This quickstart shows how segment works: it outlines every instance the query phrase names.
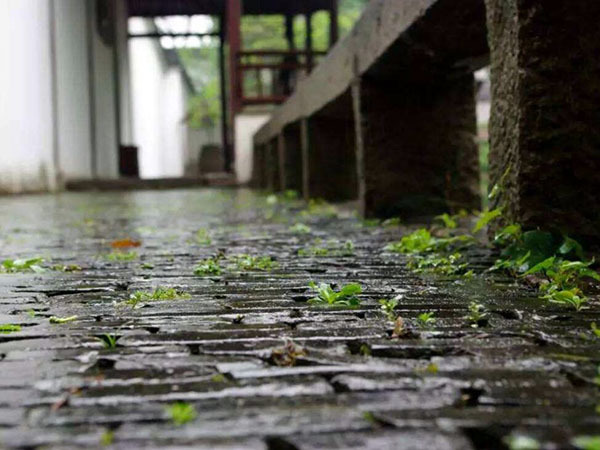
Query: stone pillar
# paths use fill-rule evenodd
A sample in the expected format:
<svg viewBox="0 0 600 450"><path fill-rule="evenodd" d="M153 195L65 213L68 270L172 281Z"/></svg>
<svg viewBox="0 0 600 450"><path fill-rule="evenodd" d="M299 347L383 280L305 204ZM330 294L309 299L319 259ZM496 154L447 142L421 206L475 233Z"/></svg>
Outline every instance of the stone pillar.
<svg viewBox="0 0 600 450"><path fill-rule="evenodd" d="M358 194L354 137L354 126L352 120L320 116L318 113L308 119L308 190L310 198L322 198L329 201L337 201L354 200L358 198Z"/></svg>
<svg viewBox="0 0 600 450"><path fill-rule="evenodd" d="M265 160L265 167L266 189L270 191L279 191L280 187L279 180L280 180L279 169L279 155L277 137L268 142L265 146L266 153Z"/></svg>
<svg viewBox="0 0 600 450"><path fill-rule="evenodd" d="M265 167L266 169L266 149L269 145L255 145L253 150L252 165L252 175L250 183L251 187L259 189L263 189L267 187L266 174Z"/></svg>
<svg viewBox="0 0 600 450"><path fill-rule="evenodd" d="M494 206L504 206L508 220L519 222L526 228L540 228L568 233L598 242L600 233L600 125L600 1L486 0L491 58L492 92L492 117L490 125L490 165L492 185L504 177L503 189Z"/></svg>
<svg viewBox="0 0 600 450"><path fill-rule="evenodd" d="M300 126L298 122L285 127L283 131L284 157L284 190L288 189L297 191L298 193L302 193L302 183L303 177L302 166L303 168L301 143Z"/></svg>
<svg viewBox="0 0 600 450"><path fill-rule="evenodd" d="M475 86L473 74L457 76L434 85L406 85L388 84L363 78L353 87L355 122L357 128L357 148L359 176L361 210L366 217L419 217L461 209L480 209L478 153L476 138Z"/></svg>

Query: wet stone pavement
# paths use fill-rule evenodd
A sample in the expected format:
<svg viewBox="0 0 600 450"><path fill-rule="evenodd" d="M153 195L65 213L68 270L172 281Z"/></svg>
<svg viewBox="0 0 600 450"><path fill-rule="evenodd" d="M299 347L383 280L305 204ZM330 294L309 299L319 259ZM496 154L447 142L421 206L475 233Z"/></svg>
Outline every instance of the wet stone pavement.
<svg viewBox="0 0 600 450"><path fill-rule="evenodd" d="M599 390L594 381L600 357L600 340L590 332L590 323L600 321L598 300L579 313L537 299L536 292L501 275L483 273L494 259L489 250L473 248L468 257L476 275L471 281L416 275L406 268L404 256L383 252L383 247L407 231L402 227L367 227L343 209L337 219L316 214L297 216L300 205L284 214L251 190L203 190L149 192L64 194L0 198L0 258L43 257L48 265L80 265L82 271L0 274L0 324L21 325L21 331L0 334L0 448L93 448L112 442L112 448L309 449L503 449L503 436L534 436L544 448L568 448L571 437L600 431ZM196 263L220 252L274 257L279 265L271 271L225 270L221 275L195 276ZM357 309L324 308L308 305L310 281L343 284L358 281L364 289ZM114 306L138 290L147 291L160 286L177 288L192 298L141 303L138 308ZM354 241L354 255L303 256L296 253L318 240ZM381 311L378 299L399 297L397 312L414 331L400 338L392 337L394 325ZM108 260L112 241L129 237L142 242L133 261ZM179 400L195 406L196 418L178 427L172 421L166 408ZM473 329L465 318L472 300L485 305L491 315L488 326ZM294 365L284 365L275 357L289 340L299 347ZM415 327L417 314L433 310L438 321L427 330ZM98 337L106 334L118 337L116 349L107 349ZM297 233L289 228L298 221L311 226L311 233ZM49 318L76 316L77 320L61 324L50 323ZM209 244L196 234L200 228L208 230Z"/></svg>

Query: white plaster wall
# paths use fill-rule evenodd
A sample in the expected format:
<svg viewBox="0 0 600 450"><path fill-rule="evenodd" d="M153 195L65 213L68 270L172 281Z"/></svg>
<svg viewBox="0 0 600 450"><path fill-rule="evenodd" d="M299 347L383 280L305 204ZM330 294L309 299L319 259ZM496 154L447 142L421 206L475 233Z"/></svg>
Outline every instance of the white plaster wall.
<svg viewBox="0 0 600 450"><path fill-rule="evenodd" d="M1 0L0 5L0 74L0 156L0 192L13 192L51 189L55 187L55 168L53 162L52 87L52 74L50 52L50 0Z"/></svg>
<svg viewBox="0 0 600 450"><path fill-rule="evenodd" d="M120 142L124 144L130 144L133 142L131 97L130 78L129 72L130 68L129 61L128 36L128 23L127 2L123 0L117 0L115 4L116 6L116 25L117 29L116 33L117 39L118 64L119 82L119 93L120 101L119 105L120 121L121 126L120 131L121 137Z"/></svg>
<svg viewBox="0 0 600 450"><path fill-rule="evenodd" d="M130 69L132 100L133 141L139 148L138 153L140 169L140 177L145 178L156 178L162 176L162 162L161 158L162 144L162 129L161 122L162 100L162 78L166 65L162 57L158 42L152 39L131 39L129 43L130 57ZM129 20L130 30L134 32L150 32L151 28L146 19L133 18Z"/></svg>
<svg viewBox="0 0 600 450"><path fill-rule="evenodd" d="M270 118L270 114L238 114L235 118L235 170L238 183L245 183L251 180L252 166L253 136Z"/></svg>
<svg viewBox="0 0 600 450"><path fill-rule="evenodd" d="M187 125L182 122L186 114L187 90L180 68L168 66L158 40L152 39L130 39L129 44L129 61L131 94L133 142L139 149L140 174L142 178L183 177L187 156ZM148 19L133 18L128 21L131 33L140 33L156 31Z"/></svg>
<svg viewBox="0 0 600 450"><path fill-rule="evenodd" d="M172 67L166 71L163 81L164 87L162 91L164 95L163 103L164 109L162 120L163 132L163 151L161 152L163 172L161 176L174 177L180 177L184 175L185 163L187 150L186 127L184 120L186 112L186 99L183 76L180 68Z"/></svg>
<svg viewBox="0 0 600 450"><path fill-rule="evenodd" d="M89 74L88 63L86 2L79 0L55 0L55 9L57 88L57 106L59 162L61 178L66 179L92 178L92 165Z"/></svg>
<svg viewBox="0 0 600 450"><path fill-rule="evenodd" d="M97 176L101 178L114 178L118 176L117 106L115 76L115 69L113 48L104 44L95 29L96 20L95 16L96 10L94 6L95 0L88 0L92 6L94 31L93 35L94 81L95 109L95 135Z"/></svg>

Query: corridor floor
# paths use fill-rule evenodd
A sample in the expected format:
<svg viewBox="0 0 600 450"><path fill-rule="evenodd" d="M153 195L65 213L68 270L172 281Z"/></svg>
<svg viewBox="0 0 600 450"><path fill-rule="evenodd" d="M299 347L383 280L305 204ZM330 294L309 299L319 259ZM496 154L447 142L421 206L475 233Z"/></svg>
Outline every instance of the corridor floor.
<svg viewBox="0 0 600 450"><path fill-rule="evenodd" d="M44 272L0 274L0 325L15 325L14 330L0 331L0 448L79 448L336 449L496 449L536 441L540 448L569 448L574 436L600 434L600 391L596 372L600 359L600 340L590 328L592 322L600 323L600 306L596 298L580 313L537 299L536 291L499 274L486 271L495 256L483 247L469 250L469 262L476 275L468 280L418 275L408 270L404 256L383 251L386 244L399 239L408 229L402 226L368 226L342 207L335 218L328 206L307 211L300 202L288 202L241 189L192 189L186 190L18 196L0 198L0 259L43 257ZM311 306L309 281L342 285L352 282L362 285L361 304L355 309ZM224 260L236 254L272 257L277 263L269 271L224 264L221 274L195 275L194 269L200 261L217 255ZM175 288L184 298L124 304L136 291L149 292L158 288ZM394 337L395 323L386 319L378 300L398 298L396 311L408 332ZM481 303L489 313L489 324L474 329L466 318L470 302ZM171 407L178 402L196 412L178 424ZM434 312L435 324L418 328L416 317L422 312Z"/></svg>

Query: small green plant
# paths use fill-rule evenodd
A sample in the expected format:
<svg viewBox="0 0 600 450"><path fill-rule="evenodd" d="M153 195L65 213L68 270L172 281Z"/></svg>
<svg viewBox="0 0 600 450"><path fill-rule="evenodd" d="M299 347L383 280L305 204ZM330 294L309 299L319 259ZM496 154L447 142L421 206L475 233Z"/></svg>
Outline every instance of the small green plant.
<svg viewBox="0 0 600 450"><path fill-rule="evenodd" d="M175 300L190 299L190 295L174 288L165 288L160 286L149 292L137 291L130 295L129 299L119 304L131 305L133 309L139 304L144 302L163 301Z"/></svg>
<svg viewBox="0 0 600 450"><path fill-rule="evenodd" d="M310 299L308 303L312 305L342 306L349 307L358 307L360 304L360 299L356 296L362 292L361 284L354 283L348 284L342 287L340 291L334 291L329 283L321 283L317 286L314 282L310 281L309 287L317 292L317 296Z"/></svg>
<svg viewBox="0 0 600 450"><path fill-rule="evenodd" d="M434 317L435 313L433 312L426 312L419 314L417 317L417 323L419 327L424 328L428 328L432 326L436 323L437 319Z"/></svg>
<svg viewBox="0 0 600 450"><path fill-rule="evenodd" d="M385 314L389 321L393 321L396 319L396 315L394 311L396 307L397 307L399 303L399 299L395 298L391 299L380 299L379 302L381 311Z"/></svg>
<svg viewBox="0 0 600 450"><path fill-rule="evenodd" d="M491 210L487 211L483 211L479 216L477 221L473 229L473 233L477 233L490 223L495 220L502 216L502 208L498 208Z"/></svg>
<svg viewBox="0 0 600 450"><path fill-rule="evenodd" d="M0 267L0 273L25 273L29 272L40 273L45 272L45 269L40 265L44 262L44 258L39 258L16 259L7 259L3 261Z"/></svg>
<svg viewBox="0 0 600 450"><path fill-rule="evenodd" d="M171 421L177 426L181 426L187 423L192 421L196 418L197 414L194 406L188 403L184 402L176 402L165 409Z"/></svg>
<svg viewBox="0 0 600 450"><path fill-rule="evenodd" d="M147 270L152 270L154 269L154 265L146 262L140 265L140 268Z"/></svg>
<svg viewBox="0 0 600 450"><path fill-rule="evenodd" d="M114 432L111 430L106 429L102 434L100 438L100 444L103 446L109 446L113 444L114 440Z"/></svg>
<svg viewBox="0 0 600 450"><path fill-rule="evenodd" d="M466 318L469 323L470 323L471 327L476 328L487 325L488 321L488 315L483 305L475 302L471 302L468 307L469 314Z"/></svg>
<svg viewBox="0 0 600 450"><path fill-rule="evenodd" d="M138 253L135 251L123 252L125 251L113 251L107 255L107 259L111 261L119 261L121 262L130 261L134 260L138 258Z"/></svg>
<svg viewBox="0 0 600 450"><path fill-rule="evenodd" d="M504 438L503 441L507 446L511 450L539 450L541 447L540 443L535 439L531 437L522 435L509 435Z"/></svg>
<svg viewBox="0 0 600 450"><path fill-rule="evenodd" d="M306 209L301 212L300 216L304 217L311 216L332 217L337 217L337 209L326 201L322 199L310 199Z"/></svg>
<svg viewBox="0 0 600 450"><path fill-rule="evenodd" d="M222 269L219 263L219 258L208 258L199 262L197 266L194 269L194 274L199 276L214 275L218 276L222 273Z"/></svg>
<svg viewBox="0 0 600 450"><path fill-rule="evenodd" d="M49 322L52 324L63 324L76 321L78 318L77 314L72 316L66 317L59 317L53 316L49 318Z"/></svg>
<svg viewBox="0 0 600 450"><path fill-rule="evenodd" d="M432 236L429 230L421 228L408 235L404 236L401 241L389 244L385 248L386 251L407 254L422 253L443 252L452 246L464 246L470 244L474 241L474 237L467 235L461 235L443 238L439 238Z"/></svg>
<svg viewBox="0 0 600 450"><path fill-rule="evenodd" d="M114 350L117 346L117 342L120 337L114 334L110 334L106 333L105 334L98 336L97 339L100 340L104 347L105 348L109 350Z"/></svg>
<svg viewBox="0 0 600 450"><path fill-rule="evenodd" d="M253 256L245 254L241 254L230 258L239 270L248 271L269 271L277 267L277 262L269 256Z"/></svg>
<svg viewBox="0 0 600 450"><path fill-rule="evenodd" d="M354 243L349 240L342 244L334 240L327 242L324 247L321 244L322 240L316 240L314 246L303 248L298 250L298 256L326 257L329 256L350 256L354 255L355 251Z"/></svg>
<svg viewBox="0 0 600 450"><path fill-rule="evenodd" d="M600 338L600 328L598 328L595 322L593 322L590 327L594 335L598 338Z"/></svg>
<svg viewBox="0 0 600 450"><path fill-rule="evenodd" d="M400 226L402 222L400 218L398 217L395 217L384 220L380 225L387 228L391 228Z"/></svg>
<svg viewBox="0 0 600 450"><path fill-rule="evenodd" d="M372 218L370 219L363 219L362 224L363 227L371 228L373 227L377 227L381 224L381 220L380 219L376 219Z"/></svg>
<svg viewBox="0 0 600 450"><path fill-rule="evenodd" d="M463 262L462 254L458 252L455 252L447 256L441 256L437 253L433 254L429 254L424 256L416 255L409 259L407 266L417 273L435 273L441 275L459 275L470 276L472 272L467 271L468 263Z"/></svg>
<svg viewBox="0 0 600 450"><path fill-rule="evenodd" d="M600 450L600 435L592 435L588 436L577 436L572 440L572 444L577 448L583 450Z"/></svg>
<svg viewBox="0 0 600 450"><path fill-rule="evenodd" d="M541 298L549 300L552 303L556 303L566 305L573 307L576 311L580 311L583 305L587 301L587 297L582 294L580 288L573 288L571 289L565 289L563 290L553 289L547 294L541 297Z"/></svg>
<svg viewBox="0 0 600 450"><path fill-rule="evenodd" d="M458 225L456 218L446 213L442 214L435 217L435 221L436 221L442 224L445 228L450 229L456 229Z"/></svg>
<svg viewBox="0 0 600 450"><path fill-rule="evenodd" d="M203 228L199 228L201 229L198 229L195 235L195 242L200 245L210 245L212 242L210 235L207 229Z"/></svg>
<svg viewBox="0 0 600 450"><path fill-rule="evenodd" d="M287 189L289 190L285 190L282 196L284 200L289 201L293 201L298 199L299 197L299 193L297 192L299 191Z"/></svg>
<svg viewBox="0 0 600 450"><path fill-rule="evenodd" d="M302 223L297 223L295 224L289 228L290 232L298 234L307 234L311 232L311 228L308 226Z"/></svg>
<svg viewBox="0 0 600 450"><path fill-rule="evenodd" d="M0 334L7 334L15 332L21 331L21 327L20 325L8 324L0 324Z"/></svg>

